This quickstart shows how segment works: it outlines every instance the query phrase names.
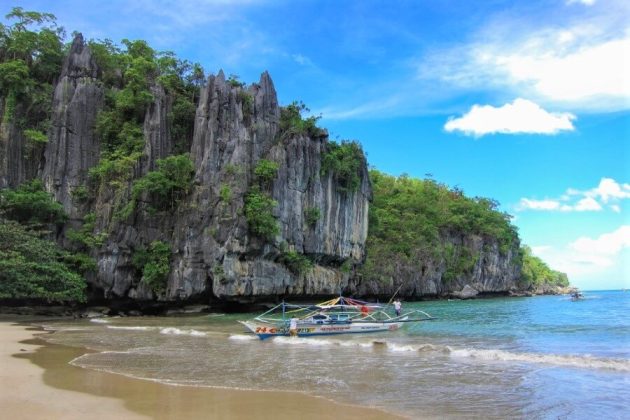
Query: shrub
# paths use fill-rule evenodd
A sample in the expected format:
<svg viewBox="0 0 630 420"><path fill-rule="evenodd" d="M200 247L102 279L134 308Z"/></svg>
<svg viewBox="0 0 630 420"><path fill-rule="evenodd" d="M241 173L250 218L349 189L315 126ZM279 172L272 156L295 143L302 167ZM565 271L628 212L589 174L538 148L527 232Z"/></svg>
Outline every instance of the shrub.
<svg viewBox="0 0 630 420"><path fill-rule="evenodd" d="M157 160L157 170L148 172L144 177L134 181L132 189L132 199L121 212L120 215L123 219L129 216L135 207L135 202L139 199L142 194L147 193L151 202L156 203L158 208L164 210L169 209L173 209L176 205L190 190L194 173L194 165L187 154L182 154Z"/></svg>
<svg viewBox="0 0 630 420"><path fill-rule="evenodd" d="M245 214L250 231L254 234L263 238L271 239L279 233L279 227L277 221L272 212L277 202L257 188L252 188L245 198Z"/></svg>
<svg viewBox="0 0 630 420"><path fill-rule="evenodd" d="M304 103L295 101L288 106L281 108L280 121L279 127L281 137L296 135L307 135L314 137L322 135L325 132L316 125L317 121L322 117L318 116L311 116L306 118L302 118L302 113L310 111Z"/></svg>
<svg viewBox="0 0 630 420"><path fill-rule="evenodd" d="M82 227L78 230L72 229L68 229L65 236L70 240L88 249L100 248L104 243L108 236L107 233L102 232L95 234L94 231L96 217L94 213L88 213L84 218Z"/></svg>
<svg viewBox="0 0 630 420"><path fill-rule="evenodd" d="M89 191L87 187L83 185L81 185L74 188L71 193L73 199L80 203L83 203L87 201L89 197Z"/></svg>
<svg viewBox="0 0 630 420"><path fill-rule="evenodd" d="M358 190L361 180L361 174L365 159L361 146L356 141L344 141L339 144L332 142L327 143L326 151L322 157L321 171L323 176L328 173L332 173L334 178L337 182L337 189L342 192L353 192Z"/></svg>
<svg viewBox="0 0 630 420"><path fill-rule="evenodd" d="M297 275L301 275L305 273L309 270L313 268L313 262L306 256L295 251L289 251L283 253L279 259L290 271Z"/></svg>
<svg viewBox="0 0 630 420"><path fill-rule="evenodd" d="M238 92L237 97L240 101L242 105L242 111L244 116L251 116L253 113L253 99L251 95L247 92L243 90L242 90Z"/></svg>
<svg viewBox="0 0 630 420"><path fill-rule="evenodd" d="M171 251L170 247L167 243L160 241L153 241L150 245L148 249L138 249L134 254L132 258L132 265L142 273L142 280L154 293L159 294L165 293L167 285L167 278L170 271L170 259Z"/></svg>
<svg viewBox="0 0 630 420"><path fill-rule="evenodd" d="M48 143L48 137L42 132L38 130L32 129L26 129L23 133L26 138L30 141L36 144L44 144Z"/></svg>
<svg viewBox="0 0 630 420"><path fill-rule="evenodd" d="M279 167L279 164L273 161L265 159L261 159L257 164L254 170L254 174L257 179L262 186L270 186L271 182L276 178Z"/></svg>
<svg viewBox="0 0 630 420"><path fill-rule="evenodd" d="M241 165L233 164L229 163L225 165L225 170L228 175L235 176L242 175L244 171Z"/></svg>
<svg viewBox="0 0 630 420"><path fill-rule="evenodd" d="M0 299L39 299L49 302L86 301L85 295L86 283L73 267L78 266L81 270L95 267L82 256L73 256L62 250L53 242L38 238L35 233L29 231L17 223L0 219Z"/></svg>
<svg viewBox="0 0 630 420"><path fill-rule="evenodd" d="M229 203L231 201L232 193L230 188L228 184L223 184L220 189L219 193L221 201L225 203Z"/></svg>
<svg viewBox="0 0 630 420"><path fill-rule="evenodd" d="M54 200L52 195L44 191L44 187L41 180L36 179L29 182L24 183L14 190L8 189L0 191L0 208L7 218L23 223L30 224L39 224L52 223L61 224L65 222L67 218L62 205Z"/></svg>
<svg viewBox="0 0 630 420"><path fill-rule="evenodd" d="M319 208L308 208L304 211L304 215L305 219L307 225L312 227L316 225L317 221L321 218L321 212Z"/></svg>
<svg viewBox="0 0 630 420"><path fill-rule="evenodd" d="M240 81L240 77L239 76L234 74L230 74L227 81L230 86L237 88L243 88L245 85L245 83Z"/></svg>

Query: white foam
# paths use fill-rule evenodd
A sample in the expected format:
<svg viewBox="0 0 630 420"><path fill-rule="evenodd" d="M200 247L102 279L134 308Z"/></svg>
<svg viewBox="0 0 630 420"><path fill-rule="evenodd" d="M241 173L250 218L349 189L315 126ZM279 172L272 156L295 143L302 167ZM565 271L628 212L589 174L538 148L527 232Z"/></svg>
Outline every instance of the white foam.
<svg viewBox="0 0 630 420"><path fill-rule="evenodd" d="M373 342L350 341L349 341L340 341L339 344L342 347L353 347L368 348L372 348L374 344Z"/></svg>
<svg viewBox="0 0 630 420"><path fill-rule="evenodd" d="M240 341L238 340L245 341L256 340L260 339L258 337L253 335L236 334L234 335L230 335L228 338L231 340L235 340Z"/></svg>
<svg viewBox="0 0 630 420"><path fill-rule="evenodd" d="M334 344L332 341L313 338L288 337L283 336L273 337L273 342L278 344L297 345L325 346L329 346Z"/></svg>
<svg viewBox="0 0 630 420"><path fill-rule="evenodd" d="M200 336L204 336L207 334L204 332L198 331L193 329L187 330L181 329L174 327L165 327L167 328L162 328L160 331L161 334L172 335L181 335Z"/></svg>
<svg viewBox="0 0 630 420"><path fill-rule="evenodd" d="M109 329L120 330L141 331L147 331L153 329L153 327L143 326L115 326L107 325L108 330Z"/></svg>
<svg viewBox="0 0 630 420"><path fill-rule="evenodd" d="M586 355L565 355L522 353L512 352L500 350L458 349L450 349L450 353L452 357L467 358L492 361L511 361L531 363L549 364L559 366L565 366L578 368L616 370L630 372L630 360L608 358L598 358Z"/></svg>
<svg viewBox="0 0 630 420"><path fill-rule="evenodd" d="M411 345L399 345L392 343L387 343L387 348L392 351L397 352L417 352L418 348Z"/></svg>
<svg viewBox="0 0 630 420"><path fill-rule="evenodd" d="M92 318L91 317L90 322L94 323L98 323L105 324L110 323L110 321L106 319L102 318Z"/></svg>

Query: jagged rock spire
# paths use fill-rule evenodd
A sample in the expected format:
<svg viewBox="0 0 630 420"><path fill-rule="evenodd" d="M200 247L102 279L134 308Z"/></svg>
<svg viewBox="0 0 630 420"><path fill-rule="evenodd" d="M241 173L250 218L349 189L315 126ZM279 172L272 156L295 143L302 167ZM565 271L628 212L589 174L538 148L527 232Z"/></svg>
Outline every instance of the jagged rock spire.
<svg viewBox="0 0 630 420"><path fill-rule="evenodd" d="M61 77L67 76L72 78L81 77L88 77L97 78L99 69L89 47L85 43L81 33L77 33L74 38L68 55L64 61L62 69Z"/></svg>

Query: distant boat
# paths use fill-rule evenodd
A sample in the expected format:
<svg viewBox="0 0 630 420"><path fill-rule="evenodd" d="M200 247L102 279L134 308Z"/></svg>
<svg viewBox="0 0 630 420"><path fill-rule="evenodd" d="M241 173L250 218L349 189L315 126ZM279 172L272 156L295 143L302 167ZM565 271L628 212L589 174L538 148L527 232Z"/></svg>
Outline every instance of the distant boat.
<svg viewBox="0 0 630 420"><path fill-rule="evenodd" d="M268 311L248 321L238 321L262 340L270 337L291 335L290 328L293 321L295 333L298 337L307 337L321 335L331 335L396 331L406 323L435 319L426 313L418 310L410 311L397 316L390 315L383 306L340 296L334 299L314 305L301 305L282 303L274 307Z"/></svg>
<svg viewBox="0 0 630 420"><path fill-rule="evenodd" d="M584 295L580 292L576 290L571 295L571 300L574 301L580 300L584 299Z"/></svg>

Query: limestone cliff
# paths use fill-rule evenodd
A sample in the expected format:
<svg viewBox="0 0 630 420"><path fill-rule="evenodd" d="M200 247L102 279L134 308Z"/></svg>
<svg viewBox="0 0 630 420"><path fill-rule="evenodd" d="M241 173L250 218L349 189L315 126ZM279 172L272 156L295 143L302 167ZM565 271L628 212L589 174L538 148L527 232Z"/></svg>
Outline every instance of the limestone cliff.
<svg viewBox="0 0 630 420"><path fill-rule="evenodd" d="M0 132L0 187L14 186L38 174L71 218L59 239L65 246L77 246L65 236L70 228L79 229L88 214L94 214L89 233L105 238L87 251L96 259L99 270L88 278L92 298L152 300L213 299L245 301L281 296L290 298L345 293L359 295L388 295L399 289L402 296L412 297L448 295L469 286L480 292L507 292L516 288L520 269L515 258L519 246L500 253L498 242L480 236L446 233L440 239L453 245L455 251L477 256L473 267L446 281L447 261L439 258L418 259L411 264L398 264L385 281L358 276L352 270L365 260L369 204L372 194L365 158L361 158L357 189L342 189L333 171L323 170L322 161L329 148L327 132L281 132L281 109L270 74L263 73L258 83L246 86L226 80L223 72L209 76L201 90L196 108L193 137L177 144L172 133L173 95L153 79L150 86L151 101L144 111L142 156L135 162L128 178L116 183L90 184L89 170L98 164L103 147L95 131L96 119L105 106L105 88L91 52L80 35L75 38L54 88L51 119L46 150L25 150L23 134L12 123L3 121ZM134 198L132 210L121 216L121 208L131 201L134 182L157 168L157 161L173 154L184 143L195 168L191 190L166 211L157 211L146 193ZM261 186L276 203L272 211L279 228L277 234L266 238L252 233L244 211L248 194L259 182L255 174L257 165L264 161L273 162L278 168L271 182ZM147 285L133 257L156 241L160 241L170 247L169 271L164 289L158 291ZM287 255L305 257L312 264L308 270L295 270L287 262Z"/></svg>
<svg viewBox="0 0 630 420"><path fill-rule="evenodd" d="M91 211L96 214L95 233L107 234L104 246L91 251L98 264L98 273L89 280L95 297L101 293L108 298L159 299L167 300L209 295L226 299L247 298L279 295L315 295L337 293L347 285L349 275L338 268L345 260L362 261L367 230L367 211L371 192L364 161L360 188L354 192L339 192L331 173L322 176L321 161L327 142L325 133L315 138L304 135L279 137L280 109L272 79L264 72L259 83L246 87L227 83L222 72L208 78L198 104L190 155L195 165L194 186L191 193L170 212L152 212L141 199L132 215L123 219L117 216L121 203L128 200L133 181L156 167L156 161L171 154L174 146L170 133L169 116L172 99L158 84L152 87L153 102L147 108L144 120L144 153L126 187L116 190L106 185L99 188L96 198L84 207L78 206L72 193L74 189L87 183L87 171L98 163L99 145L94 132L95 119L103 104L103 90L97 78L98 71L81 37L76 37L55 90L51 131L42 175L48 188L74 219ZM245 196L254 183L254 168L261 159L277 162L278 172L268 190L277 204L273 212L281 228L275 238L263 239L251 234L243 213ZM172 251L170 272L165 293L158 296L144 284L132 262L134 253L157 240L169 244ZM282 262L283 253L293 251L312 259L314 266L306 273L295 273ZM321 216L314 225L305 222L305 209L317 209ZM221 199L221 188L230 190L230 200Z"/></svg>

